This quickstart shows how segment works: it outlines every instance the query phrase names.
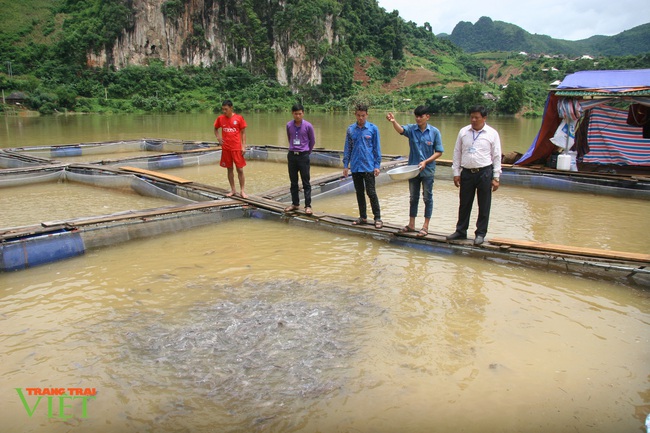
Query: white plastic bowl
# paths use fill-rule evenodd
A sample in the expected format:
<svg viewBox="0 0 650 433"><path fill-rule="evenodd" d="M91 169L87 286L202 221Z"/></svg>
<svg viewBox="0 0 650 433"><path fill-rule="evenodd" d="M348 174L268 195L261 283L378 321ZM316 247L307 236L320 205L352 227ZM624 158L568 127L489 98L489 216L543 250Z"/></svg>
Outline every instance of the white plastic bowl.
<svg viewBox="0 0 650 433"><path fill-rule="evenodd" d="M406 165L408 166L403 166L392 169L386 173L394 180L407 180L416 177L419 173L419 169L418 165Z"/></svg>

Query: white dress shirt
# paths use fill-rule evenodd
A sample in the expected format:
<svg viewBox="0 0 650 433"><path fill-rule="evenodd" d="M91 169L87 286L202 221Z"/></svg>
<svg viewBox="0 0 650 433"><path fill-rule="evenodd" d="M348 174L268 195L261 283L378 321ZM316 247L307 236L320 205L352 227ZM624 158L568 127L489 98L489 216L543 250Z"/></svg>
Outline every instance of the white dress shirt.
<svg viewBox="0 0 650 433"><path fill-rule="evenodd" d="M501 146L499 134L495 129L486 124L480 131L473 130L470 124L459 131L454 150L452 168L453 176L460 176L462 168L470 169L475 168L480 168L491 165L493 166L493 177L499 177L501 172Z"/></svg>

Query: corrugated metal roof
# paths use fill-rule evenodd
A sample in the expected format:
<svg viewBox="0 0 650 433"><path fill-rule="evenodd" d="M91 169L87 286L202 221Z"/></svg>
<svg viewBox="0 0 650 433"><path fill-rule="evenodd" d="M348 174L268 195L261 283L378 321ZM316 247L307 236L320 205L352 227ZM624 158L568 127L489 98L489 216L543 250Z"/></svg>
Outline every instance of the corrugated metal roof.
<svg viewBox="0 0 650 433"><path fill-rule="evenodd" d="M642 96L650 96L650 88L645 90L641 90L625 92L608 92L588 90L555 90L555 94L559 96L584 97L615 97L619 98L629 96L627 97Z"/></svg>

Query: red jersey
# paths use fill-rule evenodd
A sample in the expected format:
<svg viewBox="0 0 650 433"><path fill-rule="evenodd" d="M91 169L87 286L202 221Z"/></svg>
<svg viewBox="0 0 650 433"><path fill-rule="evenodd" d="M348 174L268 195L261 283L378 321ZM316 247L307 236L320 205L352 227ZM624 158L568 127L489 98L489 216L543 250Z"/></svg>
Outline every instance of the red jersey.
<svg viewBox="0 0 650 433"><path fill-rule="evenodd" d="M241 130L245 129L247 125L243 117L238 114L233 114L230 118L222 114L215 120L214 127L215 129L222 128L222 141L221 145L223 150L228 150L233 151L242 150L241 135Z"/></svg>

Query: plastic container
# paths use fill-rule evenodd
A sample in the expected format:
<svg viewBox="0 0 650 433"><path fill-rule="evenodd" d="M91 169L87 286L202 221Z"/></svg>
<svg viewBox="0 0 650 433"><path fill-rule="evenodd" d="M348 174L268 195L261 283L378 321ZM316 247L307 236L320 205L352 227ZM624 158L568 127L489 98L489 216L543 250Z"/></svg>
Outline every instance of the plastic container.
<svg viewBox="0 0 650 433"><path fill-rule="evenodd" d="M565 171L569 171L571 167L571 156L567 154L562 154L557 156L557 169L560 170Z"/></svg>

